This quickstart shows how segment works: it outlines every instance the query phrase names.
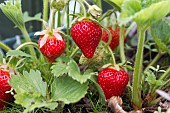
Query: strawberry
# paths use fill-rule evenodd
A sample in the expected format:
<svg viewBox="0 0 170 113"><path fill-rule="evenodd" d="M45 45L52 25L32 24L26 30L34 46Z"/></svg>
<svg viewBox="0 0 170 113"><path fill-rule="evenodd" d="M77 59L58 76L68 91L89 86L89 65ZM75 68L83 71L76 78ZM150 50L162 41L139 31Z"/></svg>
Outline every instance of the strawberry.
<svg viewBox="0 0 170 113"><path fill-rule="evenodd" d="M125 88L128 83L129 78L128 77L128 73L123 70L124 69L116 70L116 69L112 67L107 67L109 68L106 68L100 71L99 75L98 76L98 82L102 89L103 89L106 99L109 99L113 96L120 96L123 92Z"/></svg>
<svg viewBox="0 0 170 113"><path fill-rule="evenodd" d="M81 50L85 57L88 58L92 58L97 47L100 41L102 33L102 28L101 30L100 24L99 26L96 22L89 20L85 19L85 20L80 21L74 24L71 28L70 33L74 41Z"/></svg>
<svg viewBox="0 0 170 113"><path fill-rule="evenodd" d="M42 53L47 59L49 63L51 63L55 62L55 59L61 55L63 53L66 46L66 44L64 40L61 36L60 34L56 34L58 35L53 36L55 35L50 36L52 35L45 35L47 36L41 35L39 41L38 39L38 43L40 50ZM40 44L43 43L42 45ZM46 41L43 41L44 40Z"/></svg>
<svg viewBox="0 0 170 113"><path fill-rule="evenodd" d="M119 37L120 28L118 27L117 27L114 29L111 28L113 27L108 27L109 30L112 36L112 39L110 45L109 45L112 50L115 50L113 49L117 48L117 47L119 44L120 35ZM102 40L107 43L109 38L109 35L107 31L106 30L102 30Z"/></svg>
<svg viewBox="0 0 170 113"><path fill-rule="evenodd" d="M10 75L8 71L3 71L5 70L0 69L0 110L3 110L4 106L5 108L5 102L8 102L8 101L12 99L12 95L9 93L5 93L5 92L10 90L11 88L12 87L8 84L8 80L10 77ZM2 101L6 101L4 102Z"/></svg>

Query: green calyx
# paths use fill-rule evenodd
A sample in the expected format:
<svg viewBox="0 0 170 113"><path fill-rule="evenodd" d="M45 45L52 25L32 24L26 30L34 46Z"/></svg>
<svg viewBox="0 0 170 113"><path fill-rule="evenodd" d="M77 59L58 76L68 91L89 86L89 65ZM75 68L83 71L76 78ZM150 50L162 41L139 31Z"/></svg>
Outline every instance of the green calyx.
<svg viewBox="0 0 170 113"><path fill-rule="evenodd" d="M102 14L102 10L96 5L93 5L89 7L88 13L95 18L99 18L101 15Z"/></svg>

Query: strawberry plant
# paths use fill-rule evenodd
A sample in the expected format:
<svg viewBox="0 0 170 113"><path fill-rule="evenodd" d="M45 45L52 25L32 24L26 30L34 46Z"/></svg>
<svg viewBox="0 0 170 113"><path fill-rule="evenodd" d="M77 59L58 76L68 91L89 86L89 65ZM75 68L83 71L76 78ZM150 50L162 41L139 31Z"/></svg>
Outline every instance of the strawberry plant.
<svg viewBox="0 0 170 113"><path fill-rule="evenodd" d="M0 54L0 104L0 109L4 112L22 112L26 113L43 112L113 112L121 113L132 112L158 112L161 106L163 111L169 110L162 107L164 104L169 103L166 99L169 100L170 65L169 60L170 50L170 22L168 15L170 12L170 0L104 0L114 8L102 13L102 0L93 0L91 5L85 0L75 0L73 12L70 9L71 0L43 0L43 8L42 15L38 14L32 17L22 11L22 5L21 0L8 0L0 4L0 8L6 17L16 25L14 26L21 31L24 37L23 43L13 50L0 41L0 46L5 52ZM35 41L32 40L25 25L29 21L38 21L42 23L42 29L34 34L39 40ZM75 10L78 5L82 8L78 11ZM133 31L137 30L136 34L128 35ZM136 38L136 42L131 42ZM158 104L163 102L162 106Z"/></svg>

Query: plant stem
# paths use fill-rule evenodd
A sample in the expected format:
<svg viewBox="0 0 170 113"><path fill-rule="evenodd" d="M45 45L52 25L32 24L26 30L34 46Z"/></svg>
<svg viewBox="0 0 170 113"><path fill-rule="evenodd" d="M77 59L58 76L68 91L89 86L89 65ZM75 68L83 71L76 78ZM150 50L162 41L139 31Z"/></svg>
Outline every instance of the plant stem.
<svg viewBox="0 0 170 113"><path fill-rule="evenodd" d="M126 62L125 54L124 47L124 26L121 26L120 29L120 43L119 41L120 45L120 54L121 62L124 63Z"/></svg>
<svg viewBox="0 0 170 113"><path fill-rule="evenodd" d="M67 35L71 34L69 33L69 29L70 25L69 27L70 23L69 10L69 4L68 2L67 11L67 26L66 31ZM67 42L66 51L66 55L69 56L69 52L70 44L70 37L68 36L66 36L66 44Z"/></svg>
<svg viewBox="0 0 170 113"><path fill-rule="evenodd" d="M75 1L74 6L73 15L75 14L76 8L77 4L76 6L77 3L76 0ZM71 20L74 20L75 16L73 16L73 19Z"/></svg>
<svg viewBox="0 0 170 113"><path fill-rule="evenodd" d="M31 42L31 40L27 31L25 27L25 26L19 30L23 31L22 32L25 38L26 42ZM33 47L29 47L29 48L31 55L35 57L36 59L36 55Z"/></svg>
<svg viewBox="0 0 170 113"><path fill-rule="evenodd" d="M50 0L43 0L43 20L47 22L48 20L48 1ZM43 24L42 25L42 29L44 29L45 28Z"/></svg>
<svg viewBox="0 0 170 113"><path fill-rule="evenodd" d="M169 83L170 83L170 79L168 79L163 85L156 89L162 89L162 87L163 87Z"/></svg>
<svg viewBox="0 0 170 113"><path fill-rule="evenodd" d="M109 29L103 26L102 26L107 32L109 36L108 43L107 41L107 46L109 46L112 40L112 35Z"/></svg>
<svg viewBox="0 0 170 113"><path fill-rule="evenodd" d="M69 34L69 28L70 22L69 11L70 7L69 9L69 4L68 2L67 11L67 28L66 32L68 36Z"/></svg>
<svg viewBox="0 0 170 113"><path fill-rule="evenodd" d="M160 80L164 80L170 73L170 66L166 71L159 79Z"/></svg>
<svg viewBox="0 0 170 113"><path fill-rule="evenodd" d="M136 24L134 21L127 29L125 33L125 37L127 37L127 36L132 29L133 29Z"/></svg>
<svg viewBox="0 0 170 113"><path fill-rule="evenodd" d="M79 49L78 45L74 50L70 56L71 59L75 54L76 54Z"/></svg>
<svg viewBox="0 0 170 113"><path fill-rule="evenodd" d="M86 9L83 3L79 0L77 0L79 3L82 9L83 9L84 17L87 17L87 14Z"/></svg>
<svg viewBox="0 0 170 113"><path fill-rule="evenodd" d="M59 10L58 12L58 20L57 27L61 27L61 14Z"/></svg>
<svg viewBox="0 0 170 113"><path fill-rule="evenodd" d="M86 0L82 0L88 7L89 8L92 6L90 5L89 4Z"/></svg>
<svg viewBox="0 0 170 113"><path fill-rule="evenodd" d="M6 51L8 51L12 49L10 48L5 44L0 41L0 47L4 49Z"/></svg>
<svg viewBox="0 0 170 113"><path fill-rule="evenodd" d="M55 18L56 10L54 9L50 9L50 30L52 34L53 32L53 31L55 23Z"/></svg>
<svg viewBox="0 0 170 113"><path fill-rule="evenodd" d="M96 3L98 7L102 9L102 5L101 0L97 0L97 3Z"/></svg>
<svg viewBox="0 0 170 113"><path fill-rule="evenodd" d="M33 42L26 42L22 44L15 49L18 50L19 50L24 47L31 45L38 48L38 44Z"/></svg>
<svg viewBox="0 0 170 113"><path fill-rule="evenodd" d="M158 52L158 54L156 56L148 66L146 67L144 72L148 70L150 66L154 65L160 58L163 54L160 52Z"/></svg>
<svg viewBox="0 0 170 113"><path fill-rule="evenodd" d="M143 56L143 52L145 37L145 30L141 29L138 29L139 37L138 46L136 58L134 70L133 81L133 86L132 101L135 109L140 109L142 106L141 91L141 76L142 68Z"/></svg>
<svg viewBox="0 0 170 113"><path fill-rule="evenodd" d="M114 56L113 53L113 52L109 45L106 45L111 55L112 59L112 64L115 66L116 65L116 61Z"/></svg>

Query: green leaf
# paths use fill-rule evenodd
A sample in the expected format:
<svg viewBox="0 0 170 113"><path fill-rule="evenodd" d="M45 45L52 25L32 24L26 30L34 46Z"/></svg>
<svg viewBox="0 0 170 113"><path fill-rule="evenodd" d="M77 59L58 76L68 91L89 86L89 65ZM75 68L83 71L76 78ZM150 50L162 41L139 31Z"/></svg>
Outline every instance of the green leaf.
<svg viewBox="0 0 170 113"><path fill-rule="evenodd" d="M30 55L23 52L19 50L10 50L6 53L7 57L11 56L20 57L18 56L25 57L34 57Z"/></svg>
<svg viewBox="0 0 170 113"><path fill-rule="evenodd" d="M37 13L34 17L30 17L28 13L29 12L24 12L23 15L24 22L26 22L36 20L40 20L41 18L41 13Z"/></svg>
<svg viewBox="0 0 170 113"><path fill-rule="evenodd" d="M120 21L120 25L121 25L125 24L131 20L134 20L138 25L138 26L144 30L148 27L153 23L159 20L165 16L170 12L170 6L169 8L170 2L169 0L167 0L161 1L157 3L155 3L146 8L142 9L141 2L140 4L139 0L126 0L122 5L122 10L121 15L119 21Z"/></svg>
<svg viewBox="0 0 170 113"><path fill-rule="evenodd" d="M170 19L166 18L162 18L164 19L158 21L151 25L151 33L153 38L155 42L159 47L161 50L170 54L170 31L169 33L170 29Z"/></svg>
<svg viewBox="0 0 170 113"><path fill-rule="evenodd" d="M75 80L81 83L81 84L84 83L89 79L90 79L91 75L92 75L92 71L90 70L86 70L83 75L81 75L80 70L77 64L74 60L70 60L70 62L69 62L67 67L68 73L68 75L74 79Z"/></svg>
<svg viewBox="0 0 170 113"><path fill-rule="evenodd" d="M142 4L142 8L144 8L148 7L153 4L159 2L163 0L140 0L142 1L141 4Z"/></svg>
<svg viewBox="0 0 170 113"><path fill-rule="evenodd" d="M29 70L31 71L29 73L25 71L24 70L23 75L18 74L16 75L12 75L10 81L9 79L9 83L15 91L16 92L14 96L15 100L15 103L20 104L27 109L24 110L25 113L30 112L36 108L46 107L50 109L54 109L58 106L57 102L51 102L47 101L46 96L47 87L47 83L43 81L41 75L40 71Z"/></svg>
<svg viewBox="0 0 170 113"><path fill-rule="evenodd" d="M87 92L88 86L88 84L87 83L81 84L78 82L72 79L71 77L67 76L61 76L57 78L55 78L55 79L51 86L51 99L55 101L62 101L66 104L74 103L79 101L80 99L84 97Z"/></svg>
<svg viewBox="0 0 170 113"><path fill-rule="evenodd" d="M109 3L114 4L113 6L115 6L115 5L119 7L121 7L122 3L123 5L124 0L104 0Z"/></svg>
<svg viewBox="0 0 170 113"><path fill-rule="evenodd" d="M90 79L95 85L96 89L97 89L100 96L100 99L99 99L102 104L105 104L106 103L106 99L103 91L99 84L98 85L97 78L99 78L95 75L92 75Z"/></svg>
<svg viewBox="0 0 170 113"><path fill-rule="evenodd" d="M125 24L131 20L132 20L136 13L140 11L142 7L141 6L140 2L137 0L126 0L122 5L121 9L122 9L121 15L120 16L120 20L119 18L120 22L121 25Z"/></svg>
<svg viewBox="0 0 170 113"><path fill-rule="evenodd" d="M47 83L42 81L42 79L40 71L37 70L37 71L32 70L31 69L29 73L25 71L24 70L23 75L14 75L12 76L10 82L9 80L9 84L17 91L15 92L20 92L35 93L42 95L44 98L46 95L46 93Z"/></svg>
<svg viewBox="0 0 170 113"><path fill-rule="evenodd" d="M62 75L67 73L68 72L66 68L67 66L67 64L70 60L70 58L62 56L61 57L57 59L56 63L51 67L52 71L53 74L55 74L53 75L57 77L62 76Z"/></svg>
<svg viewBox="0 0 170 113"><path fill-rule="evenodd" d="M149 84L151 86L162 86L164 83L164 81L160 80L156 80L156 78L153 72L149 70L148 69L145 73L147 76L146 80Z"/></svg>
<svg viewBox="0 0 170 113"><path fill-rule="evenodd" d="M56 102L46 102L45 99L40 96L40 95L24 93L21 93L17 94L13 97L15 97L15 102L16 104L20 104L27 109L24 110L24 113L27 113L32 111L36 108L38 108L45 107L50 109L53 110L58 106L58 103Z"/></svg>
<svg viewBox="0 0 170 113"><path fill-rule="evenodd" d="M5 3L1 3L0 6L1 9L4 14L14 23L17 27L22 28L24 27L24 21L22 13L21 4L21 0L7 0L9 1L5 1Z"/></svg>

